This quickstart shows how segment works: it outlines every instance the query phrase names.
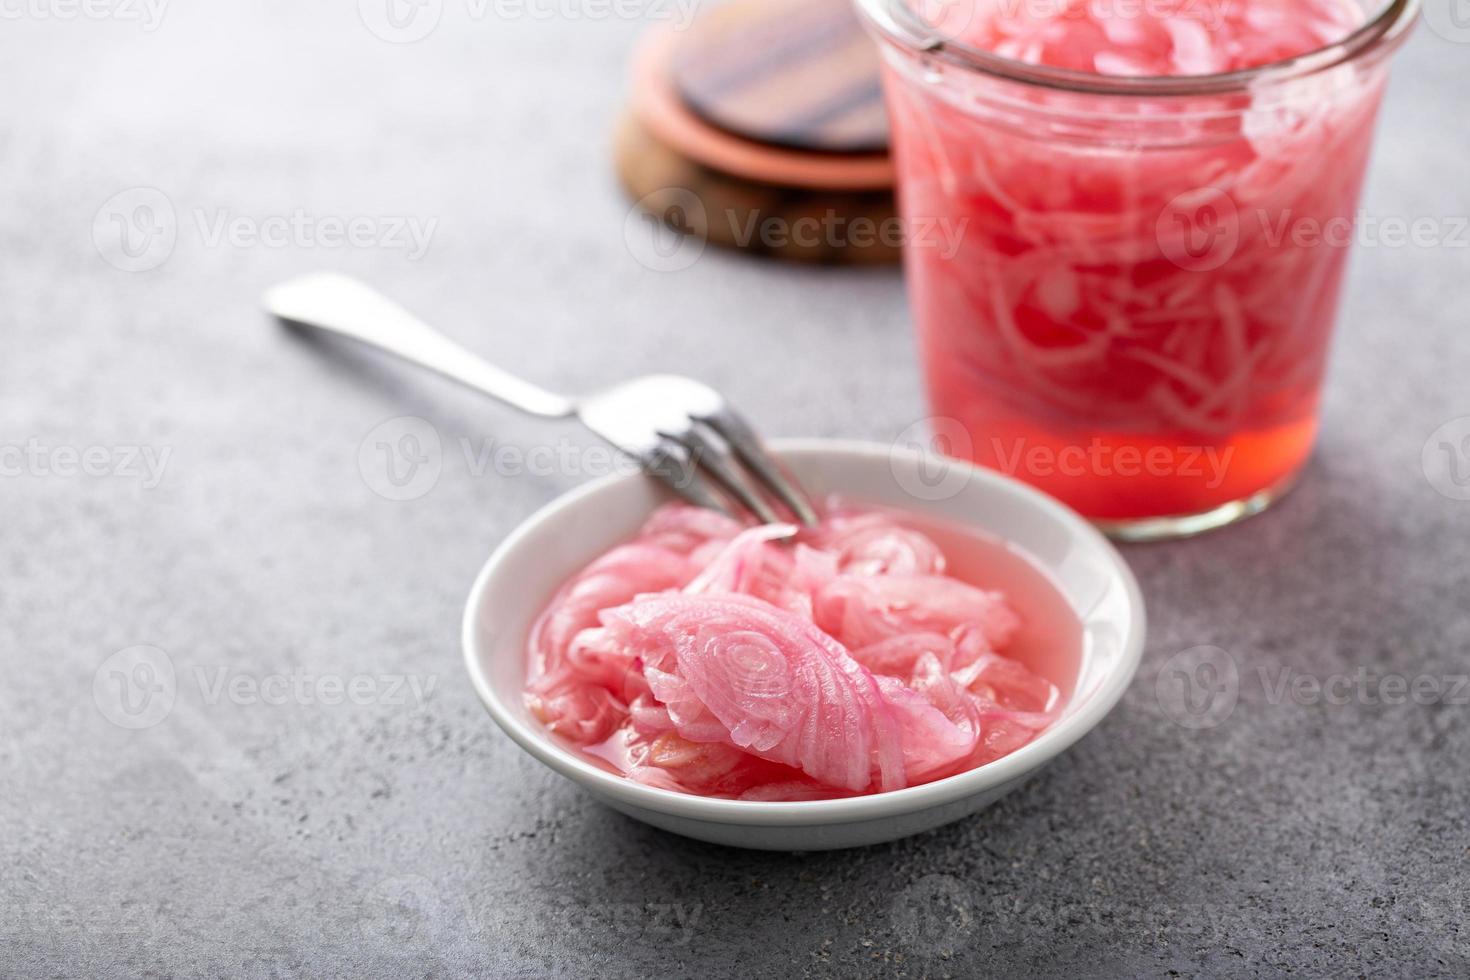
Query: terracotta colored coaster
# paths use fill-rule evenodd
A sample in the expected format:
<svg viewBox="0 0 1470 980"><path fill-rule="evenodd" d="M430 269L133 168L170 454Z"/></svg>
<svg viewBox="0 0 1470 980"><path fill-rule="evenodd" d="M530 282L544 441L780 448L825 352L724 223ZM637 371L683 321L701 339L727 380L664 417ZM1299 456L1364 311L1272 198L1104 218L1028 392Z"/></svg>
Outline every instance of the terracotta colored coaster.
<svg viewBox="0 0 1470 980"><path fill-rule="evenodd" d="M661 218L677 212L689 231L715 243L787 259L830 262L888 262L898 259L897 230L875 51L844 0L734 0L703 15L687 32L664 28L649 35L634 57L632 113L620 125L615 152L619 175L628 192ZM668 209L671 199L694 205Z"/></svg>

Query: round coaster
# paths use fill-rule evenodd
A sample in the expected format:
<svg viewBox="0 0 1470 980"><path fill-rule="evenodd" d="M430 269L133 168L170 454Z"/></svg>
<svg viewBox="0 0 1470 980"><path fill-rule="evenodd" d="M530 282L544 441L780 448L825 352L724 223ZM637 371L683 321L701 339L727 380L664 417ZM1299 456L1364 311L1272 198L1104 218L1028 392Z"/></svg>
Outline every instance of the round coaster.
<svg viewBox="0 0 1470 980"><path fill-rule="evenodd" d="M898 231L875 51L844 0L735 0L702 15L688 31L659 28L647 36L634 57L632 110L620 124L615 149L619 176L628 192L646 209L680 230L719 244L783 259L845 263L893 262L899 257Z"/></svg>

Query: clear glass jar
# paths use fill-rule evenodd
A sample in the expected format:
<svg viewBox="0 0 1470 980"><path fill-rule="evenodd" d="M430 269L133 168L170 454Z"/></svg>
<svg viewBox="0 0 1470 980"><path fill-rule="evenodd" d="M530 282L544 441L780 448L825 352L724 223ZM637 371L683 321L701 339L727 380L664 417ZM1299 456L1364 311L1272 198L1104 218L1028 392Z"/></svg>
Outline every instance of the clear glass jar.
<svg viewBox="0 0 1470 980"><path fill-rule="evenodd" d="M910 233L904 261L932 411L960 436L948 440L953 451L1050 491L1121 538L1142 539L1194 533L1258 511L1288 487L1310 453L1316 432L1320 387L1388 61L1412 23L1418 0L1398 0L1374 12L1343 42L1300 57L1230 74L1180 77L1115 77L1015 62L948 38L905 0L857 0L882 50L900 207Z"/></svg>

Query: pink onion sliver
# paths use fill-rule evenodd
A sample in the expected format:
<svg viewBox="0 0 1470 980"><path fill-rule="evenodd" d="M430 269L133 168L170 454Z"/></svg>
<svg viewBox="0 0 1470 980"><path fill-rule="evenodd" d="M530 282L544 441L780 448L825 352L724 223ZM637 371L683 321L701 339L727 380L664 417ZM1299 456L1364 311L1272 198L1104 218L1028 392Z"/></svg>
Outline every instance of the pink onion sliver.
<svg viewBox="0 0 1470 980"><path fill-rule="evenodd" d="M880 688L873 675L850 657L846 650L807 621L761 600L740 595L684 596L649 597L603 615L608 628L639 649L655 698L673 698L682 710L669 712L684 737L697 738L709 734L702 724L697 734L686 729L705 717L686 708L696 701L724 726L730 743L760 757L797 768L823 784L863 793L875 784L886 790L908 785L907 737L930 739L956 758L973 744L911 692ZM932 761L926 754L920 758L926 769Z"/></svg>
<svg viewBox="0 0 1470 980"><path fill-rule="evenodd" d="M749 527L677 505L656 512L638 538L607 553L560 589L530 636L526 701L532 714L552 732L627 779L661 789L731 799L796 802L895 790L957 773L1019 746L1047 724L1055 688L1001 653L1020 622L1002 596L944 575L945 557L932 539L882 513L839 508L817 528ZM849 652L846 635L874 641Z"/></svg>

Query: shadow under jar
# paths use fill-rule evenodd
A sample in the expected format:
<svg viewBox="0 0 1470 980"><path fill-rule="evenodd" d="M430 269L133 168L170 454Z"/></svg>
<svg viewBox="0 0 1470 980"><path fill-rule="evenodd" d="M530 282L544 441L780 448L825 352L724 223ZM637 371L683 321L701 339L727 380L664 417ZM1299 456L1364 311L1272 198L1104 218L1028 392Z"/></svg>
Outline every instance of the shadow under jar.
<svg viewBox="0 0 1470 980"><path fill-rule="evenodd" d="M1369 10L1339 0L1243 0L1173 4L1198 13L1171 25L1168 0L1075 4L1062 0L857 0L882 52L910 296L938 441L944 450L1011 474L1059 497L1118 537L1138 540L1196 533L1257 512L1289 486L1314 444L1322 378L1388 63L1413 21L1418 0L1400 0ZM1028 35L1013 26L1039 3L1054 27ZM1341 28L1325 47L1293 32L1308 15L1318 32ZM1245 43L1267 62L1239 68ZM1165 31L1166 45L1148 49L1149 31Z"/></svg>

